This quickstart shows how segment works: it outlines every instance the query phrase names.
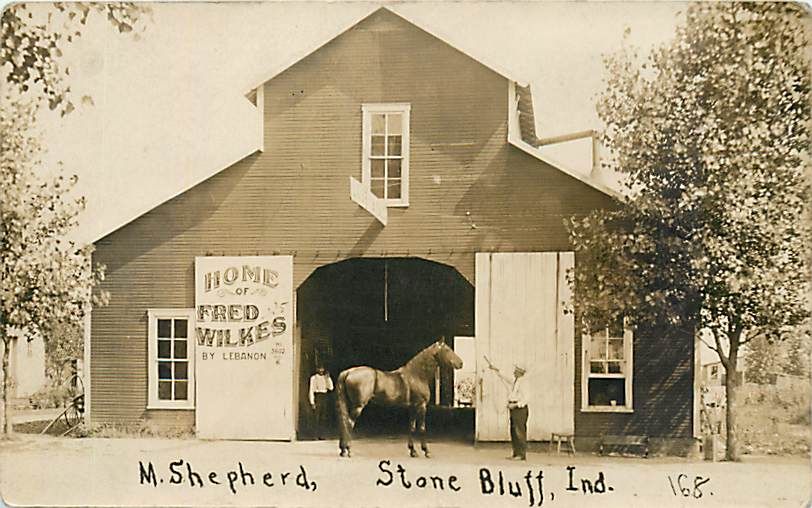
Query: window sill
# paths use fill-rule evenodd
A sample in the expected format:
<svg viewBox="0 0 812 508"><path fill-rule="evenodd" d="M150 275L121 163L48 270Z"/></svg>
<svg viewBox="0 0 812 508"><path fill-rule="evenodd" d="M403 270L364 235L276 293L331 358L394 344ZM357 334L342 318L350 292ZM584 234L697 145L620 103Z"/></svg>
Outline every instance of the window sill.
<svg viewBox="0 0 812 508"><path fill-rule="evenodd" d="M148 404L146 407L147 410L194 410L196 406L192 405L160 405Z"/></svg>
<svg viewBox="0 0 812 508"><path fill-rule="evenodd" d="M592 407L581 408L580 411L583 413L632 413L634 412L633 408L621 407L602 407L594 406Z"/></svg>
<svg viewBox="0 0 812 508"><path fill-rule="evenodd" d="M388 203L386 204L387 208L408 208L410 203L406 202L397 202L395 203Z"/></svg>

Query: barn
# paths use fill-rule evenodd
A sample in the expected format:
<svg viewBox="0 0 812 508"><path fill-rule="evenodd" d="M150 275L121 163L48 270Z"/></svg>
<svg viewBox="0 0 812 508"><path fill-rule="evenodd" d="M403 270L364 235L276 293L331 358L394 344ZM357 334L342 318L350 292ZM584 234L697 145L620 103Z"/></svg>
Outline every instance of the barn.
<svg viewBox="0 0 812 508"><path fill-rule="evenodd" d="M546 442L553 433L574 434L578 448L590 449L603 434L647 435L655 448L677 453L693 445L696 425L694 335L654 325L633 331L616 325L587 333L566 308L572 299L565 272L576 263L562 220L614 205L615 192L588 176L547 159L538 148L530 87L515 76L450 46L443 38L382 7L286 67L272 70L244 95L255 114L258 137L251 153L212 171L210 176L95 240L94 260L108 268L103 288L110 293L110 304L92 310L86 339L87 415L91 424L149 423L156 426L191 428L203 438L288 440L307 439L311 428L306 384L318 362L334 375L359 363L392 370L438 338L455 347L466 362L463 372L437 372L430 418L482 442L508 440L506 389L487 368L486 359L508 371L516 361L526 364L533 389L528 438ZM402 423L402 413L369 409L358 425L370 431ZM464 398L455 389L466 374L475 389Z"/></svg>

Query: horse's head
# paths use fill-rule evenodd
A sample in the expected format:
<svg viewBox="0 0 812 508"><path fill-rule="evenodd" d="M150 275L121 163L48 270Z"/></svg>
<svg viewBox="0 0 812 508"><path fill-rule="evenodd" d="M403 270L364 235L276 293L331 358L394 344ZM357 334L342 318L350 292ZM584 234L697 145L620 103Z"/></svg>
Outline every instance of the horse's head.
<svg viewBox="0 0 812 508"><path fill-rule="evenodd" d="M451 367L454 369L460 369L463 365L463 361L448 345L441 341L437 341L433 346L434 352L434 357L439 364L446 367Z"/></svg>

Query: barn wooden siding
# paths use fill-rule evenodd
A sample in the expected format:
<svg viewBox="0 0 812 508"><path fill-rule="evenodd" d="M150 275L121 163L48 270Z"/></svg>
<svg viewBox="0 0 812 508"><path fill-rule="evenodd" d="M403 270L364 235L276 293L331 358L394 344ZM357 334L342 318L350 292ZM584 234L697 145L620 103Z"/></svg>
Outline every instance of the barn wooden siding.
<svg viewBox="0 0 812 508"><path fill-rule="evenodd" d="M575 430L581 441L581 449L591 449L602 434L613 434L649 435L652 439L652 448L655 452L680 455L689 453L693 444L693 425L694 335L688 331L665 327L642 326L635 333L633 345L634 362L633 413L597 413L581 412L581 386L580 377L582 362L580 334L576 334L575 341L576 352L575 361L576 378L575 387Z"/></svg>
<svg viewBox="0 0 812 508"><path fill-rule="evenodd" d="M656 439L681 439L686 441L685 446L676 450L689 447L693 434L693 409L694 341L693 332L663 327L642 326L636 331L633 342L633 413L593 413L581 412L581 385L580 378L582 362L580 333L576 333L575 378L575 394L576 406L575 425L577 436L597 438L604 434L648 435Z"/></svg>
<svg viewBox="0 0 812 508"><path fill-rule="evenodd" d="M294 253L294 283L296 287L317 267L351 257L419 256L453 266L473 282L475 252L522 252L571 250L561 219L611 204L607 196L506 144L508 81L479 63L387 11L379 11L265 85L265 151L249 157L98 241L94 260L108 266L104 288L111 292L111 305L92 312L92 417L94 422L132 422L147 419L193 422L193 411L147 412L147 308L190 308L194 306L194 256L210 254L241 255ZM407 102L411 104L410 207L390 210L389 225L384 227L349 199L348 176L361 177L361 104L365 102ZM664 371L672 371L689 353L675 350L673 357L655 348L636 352L635 367L645 365L638 352L660 362L649 383L643 373L634 379L646 391L635 393L635 422L654 421L656 416L645 411L661 407L648 401ZM576 431L608 428L618 415L578 414L580 394L576 383ZM691 378L681 400L690 405ZM690 427L690 420L676 423L676 428Z"/></svg>

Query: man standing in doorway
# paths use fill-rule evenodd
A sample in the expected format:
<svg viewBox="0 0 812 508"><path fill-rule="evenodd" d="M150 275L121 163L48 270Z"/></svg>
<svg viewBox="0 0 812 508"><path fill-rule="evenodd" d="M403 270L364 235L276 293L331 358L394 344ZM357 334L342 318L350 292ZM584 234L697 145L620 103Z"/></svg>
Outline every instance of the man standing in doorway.
<svg viewBox="0 0 812 508"><path fill-rule="evenodd" d="M506 383L510 391L508 398L508 408L510 412L510 431L513 453L510 458L513 460L526 460L527 446L527 424L529 413L528 405L529 399L529 389L527 381L525 377L526 371L521 365L514 365L514 377L511 381L509 377L502 375L498 368L488 361L489 368L495 371L501 380Z"/></svg>
<svg viewBox="0 0 812 508"><path fill-rule="evenodd" d="M319 365L315 374L311 375L309 386L309 401L315 415L316 425L316 437L320 440L324 439L327 430L326 425L327 421L328 393L333 390L333 383L329 374L323 366Z"/></svg>

